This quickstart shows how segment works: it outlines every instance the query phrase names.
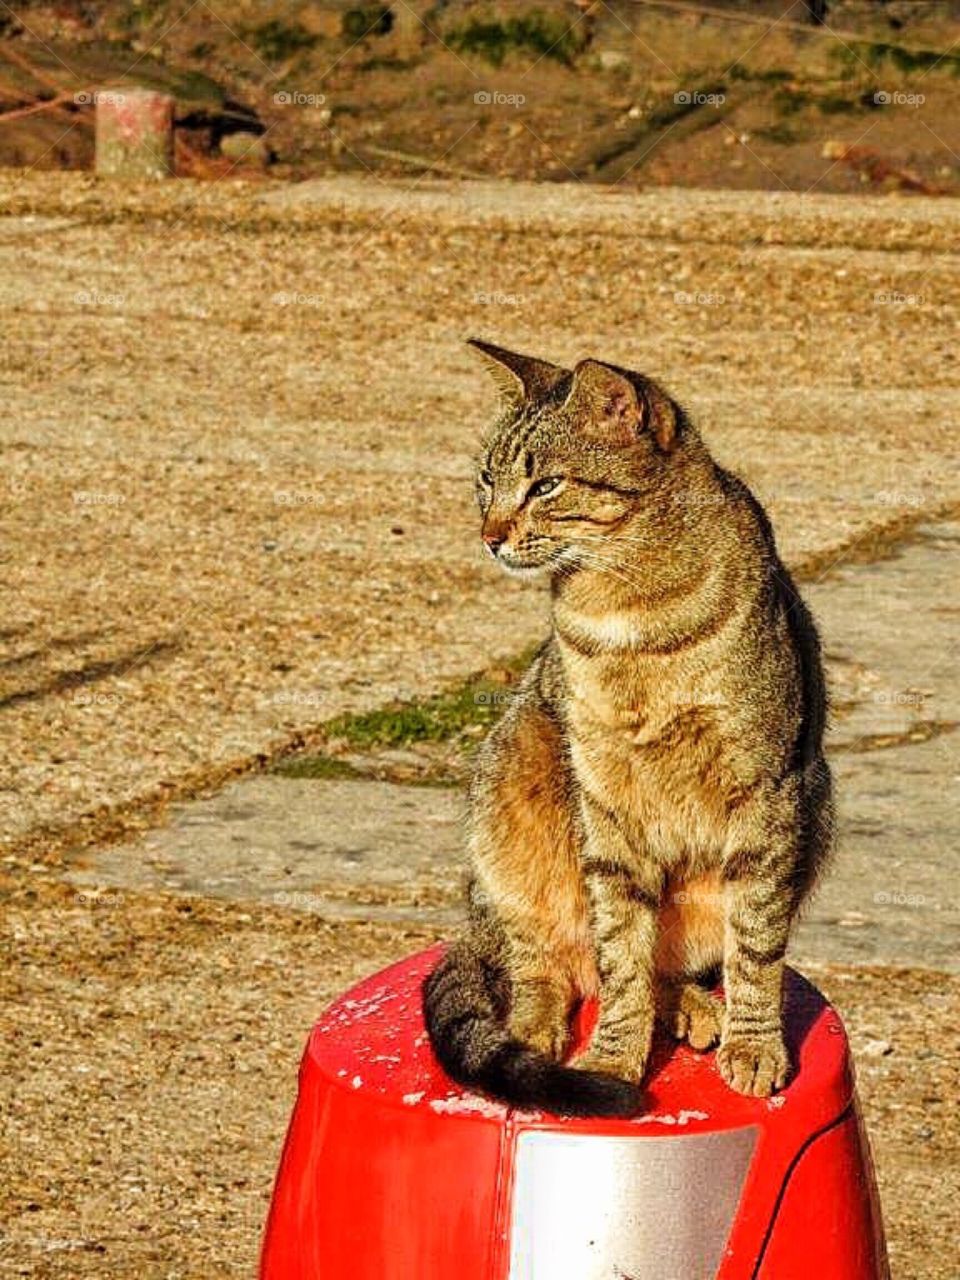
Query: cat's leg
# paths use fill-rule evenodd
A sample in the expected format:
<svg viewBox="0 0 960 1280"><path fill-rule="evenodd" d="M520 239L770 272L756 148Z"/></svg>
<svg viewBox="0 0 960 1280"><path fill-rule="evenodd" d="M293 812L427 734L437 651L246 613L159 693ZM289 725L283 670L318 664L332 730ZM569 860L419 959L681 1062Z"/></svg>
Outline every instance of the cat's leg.
<svg viewBox="0 0 960 1280"><path fill-rule="evenodd" d="M702 1051L711 1048L719 1041L723 1025L724 1003L722 996L691 979L669 979L660 977L658 981L658 994L657 1013L659 1022L670 1035L679 1040L685 1040L695 1049Z"/></svg>
<svg viewBox="0 0 960 1280"><path fill-rule="evenodd" d="M539 938L518 930L509 935L511 993L508 1026L511 1036L558 1062L564 1057L570 1034L570 1013L576 993L567 975L549 965L549 950Z"/></svg>
<svg viewBox="0 0 960 1280"><path fill-rule="evenodd" d="M533 696L520 696L492 732L479 761L471 796L468 838L475 876L501 930L510 996L507 1023L512 1036L557 1060L563 1056L569 1037L569 1018L574 1001L596 988L586 902L580 870L579 840L567 760L558 723Z"/></svg>
<svg viewBox="0 0 960 1280"><path fill-rule="evenodd" d="M584 828L583 875L589 899L600 985L600 1015L590 1049L575 1065L637 1082L643 1075L650 1049L656 1010L654 976L658 914L664 881L664 872L649 859L637 858L623 818L585 793L582 806Z"/></svg>
<svg viewBox="0 0 960 1280"><path fill-rule="evenodd" d="M719 982L722 964L724 933L724 891L718 871L710 871L691 878L669 881L659 913L656 963L658 1020L667 1033L699 1050L705 1050L717 1043L721 1034L724 1005L722 997L714 990Z"/></svg>
<svg viewBox="0 0 960 1280"><path fill-rule="evenodd" d="M799 830L796 790L789 779L781 787L758 798L744 815L740 839L724 865L725 895L724 984L727 1011L716 1065L731 1088L749 1095L766 1096L785 1083L789 1066L782 1030L782 996L784 961L796 899L795 889Z"/></svg>

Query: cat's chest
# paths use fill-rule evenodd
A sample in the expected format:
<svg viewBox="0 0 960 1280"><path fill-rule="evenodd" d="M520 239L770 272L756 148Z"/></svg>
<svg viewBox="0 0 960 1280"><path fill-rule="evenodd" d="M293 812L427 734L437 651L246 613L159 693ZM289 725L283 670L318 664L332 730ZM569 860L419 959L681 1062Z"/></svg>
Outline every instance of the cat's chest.
<svg viewBox="0 0 960 1280"><path fill-rule="evenodd" d="M692 742L712 738L722 739L730 730L735 710L721 673L688 658L658 656L654 658L614 655L570 661L566 667L568 715L579 734L588 736L618 752L630 754L658 744L663 751L688 749Z"/></svg>
<svg viewBox="0 0 960 1280"><path fill-rule="evenodd" d="M656 723L649 717L641 727L611 729L591 721L577 729L571 725L570 746L574 773L581 786L626 820L626 829L643 833L644 844L668 865L682 861L689 867L710 866L726 847L735 815L750 794L750 763L710 713L688 709Z"/></svg>
<svg viewBox="0 0 960 1280"><path fill-rule="evenodd" d="M720 685L703 675L695 682L681 670L660 669L659 678L621 672L618 681L601 680L569 690L568 725L574 770L592 793L603 795L612 808L630 815L643 828L658 831L664 844L714 846L721 842L728 822L749 791L753 771L736 715Z"/></svg>

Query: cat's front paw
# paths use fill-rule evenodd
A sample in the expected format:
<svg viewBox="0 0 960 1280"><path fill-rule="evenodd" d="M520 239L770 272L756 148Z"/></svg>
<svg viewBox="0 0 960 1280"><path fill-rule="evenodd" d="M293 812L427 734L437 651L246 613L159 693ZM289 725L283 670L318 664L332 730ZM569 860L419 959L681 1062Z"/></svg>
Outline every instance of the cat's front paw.
<svg viewBox="0 0 960 1280"><path fill-rule="evenodd" d="M722 1077L731 1088L740 1093L751 1096L766 1097L785 1084L789 1068L789 1057L780 1035L751 1038L733 1033L722 1040L716 1056L717 1066Z"/></svg>

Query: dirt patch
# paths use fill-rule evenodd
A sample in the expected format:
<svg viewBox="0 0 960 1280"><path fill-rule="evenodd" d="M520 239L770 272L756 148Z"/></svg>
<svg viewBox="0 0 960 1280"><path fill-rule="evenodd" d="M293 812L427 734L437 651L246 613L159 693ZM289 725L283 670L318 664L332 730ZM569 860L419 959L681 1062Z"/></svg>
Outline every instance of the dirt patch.
<svg viewBox="0 0 960 1280"><path fill-rule="evenodd" d="M0 190L20 213L0 223L5 270L0 303L12 321L0 368L12 428L3 446L5 581L10 607L2 641L4 718L26 751L5 765L0 817L9 856L51 856L60 844L110 832L127 812L185 796L309 741L329 718L423 696L524 649L542 633L543 597L501 577L480 558L470 481L472 454L492 408L489 386L461 343L472 331L568 361L592 351L659 376L688 403L720 459L746 476L770 510L788 562L844 560L879 529L958 499L952 428L958 402L952 318L958 295L952 220L944 203L675 192L604 199L597 189L436 183L415 188L352 179L264 192L196 182L118 195L78 175L6 176Z"/></svg>
<svg viewBox="0 0 960 1280"><path fill-rule="evenodd" d="M64 1280L88 1276L153 1280L230 1280L253 1269L277 1158L295 1089L296 1065L308 1030L325 1002L355 979L432 940L424 931L332 922L256 907L181 902L129 890L115 900L85 901L40 876L4 910L3 1075L8 1117L0 1181L4 1227L0 1255L9 1274ZM952 1241L955 1232L957 1047L945 1030L960 1020L960 982L931 972L828 968L811 973L839 1005L852 1036L867 1121L877 1159L897 1280L953 1280ZM878 1039L890 1049L876 1057Z"/></svg>

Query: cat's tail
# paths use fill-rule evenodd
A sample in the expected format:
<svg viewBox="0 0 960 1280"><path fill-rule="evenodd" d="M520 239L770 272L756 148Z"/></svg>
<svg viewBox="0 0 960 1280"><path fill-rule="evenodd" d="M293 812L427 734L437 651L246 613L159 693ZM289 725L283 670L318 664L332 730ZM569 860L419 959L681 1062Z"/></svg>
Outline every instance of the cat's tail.
<svg viewBox="0 0 960 1280"><path fill-rule="evenodd" d="M465 941L452 946L423 984L425 1023L435 1055L448 1076L467 1088L479 1090L511 1106L573 1116L631 1116L641 1108L640 1087L610 1075L572 1068L556 1062L509 1036L504 1025L495 972Z"/></svg>

